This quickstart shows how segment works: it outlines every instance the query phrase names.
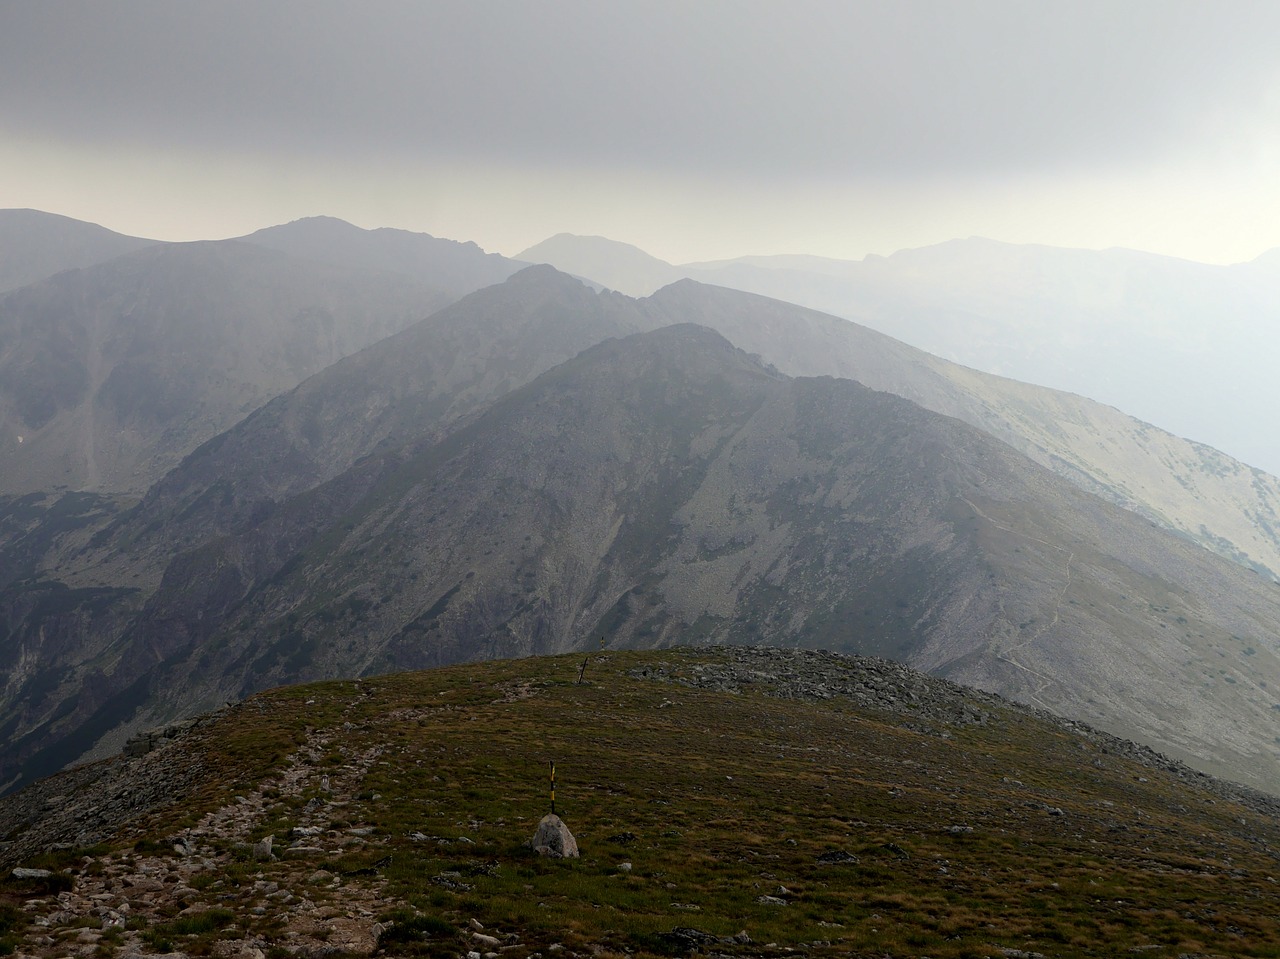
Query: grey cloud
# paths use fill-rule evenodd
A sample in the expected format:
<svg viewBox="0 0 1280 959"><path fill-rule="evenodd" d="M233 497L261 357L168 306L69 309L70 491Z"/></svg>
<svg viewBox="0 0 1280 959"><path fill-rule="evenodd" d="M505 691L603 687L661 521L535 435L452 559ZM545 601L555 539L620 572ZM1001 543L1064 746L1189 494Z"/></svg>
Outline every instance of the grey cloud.
<svg viewBox="0 0 1280 959"><path fill-rule="evenodd" d="M960 3L895 0L886 3L630 2L243 2L173 3L165 0L81 3L53 2L0 5L0 128L10 136L33 136L85 145L310 154L653 169L700 174L891 177L905 175L995 173L1115 164L1193 144L1208 119L1227 131L1275 105L1274 38L1280 34L1280 4L1217 4L1176 0L1047 4L1006 0Z"/></svg>

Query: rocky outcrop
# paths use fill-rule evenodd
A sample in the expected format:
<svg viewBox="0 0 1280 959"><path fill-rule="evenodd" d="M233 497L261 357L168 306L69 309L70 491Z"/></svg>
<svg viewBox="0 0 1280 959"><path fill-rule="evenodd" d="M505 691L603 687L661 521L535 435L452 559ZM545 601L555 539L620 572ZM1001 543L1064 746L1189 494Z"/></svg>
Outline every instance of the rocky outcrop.
<svg viewBox="0 0 1280 959"><path fill-rule="evenodd" d="M140 733L127 740L122 754L127 757L138 757L170 744L200 723L200 719L191 719Z"/></svg>
<svg viewBox="0 0 1280 959"><path fill-rule="evenodd" d="M541 856L552 858L579 858L579 849L575 838L565 823L556 814L548 814L540 821L534 836L530 843L533 850Z"/></svg>
<svg viewBox="0 0 1280 959"><path fill-rule="evenodd" d="M54 777L41 780L26 789L0 798L0 867L21 861L37 853L64 847L87 847L115 835L129 823L182 800L199 786L206 775L198 751L187 752L172 747L184 736L217 720L224 710L143 734L130 740L123 754L109 759L76 767Z"/></svg>

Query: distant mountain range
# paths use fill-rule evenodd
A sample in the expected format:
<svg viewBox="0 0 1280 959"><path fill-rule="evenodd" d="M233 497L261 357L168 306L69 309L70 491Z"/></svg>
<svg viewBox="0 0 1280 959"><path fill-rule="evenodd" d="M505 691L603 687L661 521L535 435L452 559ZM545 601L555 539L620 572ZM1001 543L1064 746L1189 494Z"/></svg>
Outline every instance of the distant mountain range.
<svg viewBox="0 0 1280 959"><path fill-rule="evenodd" d="M316 218L262 231L242 241L160 244L133 240L94 227L27 211L0 211L0 237L34 235L37 248L49 247L40 268L55 274L0 297L0 495L57 489L139 494L202 442L224 430L263 403L344 356L408 326L470 291L502 280L521 265L473 246L402 231L365 231L332 219ZM105 261L86 266L87 250L102 254ZM145 248L106 258L115 248ZM58 239L69 236L60 260Z"/></svg>
<svg viewBox="0 0 1280 959"><path fill-rule="evenodd" d="M596 646L649 646L712 641L826 648L881 654L1135 737L1236 779L1280 789L1280 758L1273 741L1274 689L1280 688L1280 588L1064 481L980 430L844 378L786 376L785 366L859 356L882 376L943 391L948 379L911 350L839 320L745 294L682 282L645 301L594 291L546 267L525 270L323 371L193 452L133 509L0 594L5 630L0 781L11 784L118 747L130 732L277 683ZM772 355L752 356L707 327L714 322L754 352L769 343Z"/></svg>
<svg viewBox="0 0 1280 959"><path fill-rule="evenodd" d="M1267 412L1280 404L1276 375L1280 357L1280 253L1265 254L1247 265L1215 266L1125 250L1086 251L968 239L853 262L801 256L756 257L674 266L628 245L598 237L565 236L556 236L519 254L522 261L544 262L634 296L644 296L682 277L761 294L848 318L936 355L982 371L1080 394L1222 451L1273 474L1280 473L1280 439L1267 422Z"/></svg>

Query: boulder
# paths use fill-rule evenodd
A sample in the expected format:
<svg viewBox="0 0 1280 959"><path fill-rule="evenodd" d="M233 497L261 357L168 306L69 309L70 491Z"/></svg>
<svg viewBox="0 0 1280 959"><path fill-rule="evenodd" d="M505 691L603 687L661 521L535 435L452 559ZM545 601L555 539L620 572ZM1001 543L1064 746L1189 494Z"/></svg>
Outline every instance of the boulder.
<svg viewBox="0 0 1280 959"><path fill-rule="evenodd" d="M45 869L17 867L12 870L11 876L16 879L43 879L51 877L51 871ZM573 855L577 855L575 844ZM571 835L569 840L572 841Z"/></svg>
<svg viewBox="0 0 1280 959"><path fill-rule="evenodd" d="M540 821L530 845L539 855L556 858L576 858L580 855L575 838L562 820L554 814L549 814Z"/></svg>
<svg viewBox="0 0 1280 959"><path fill-rule="evenodd" d="M273 836L269 835L264 840L254 843L252 853L255 860L262 861L269 861L274 859L273 850Z"/></svg>

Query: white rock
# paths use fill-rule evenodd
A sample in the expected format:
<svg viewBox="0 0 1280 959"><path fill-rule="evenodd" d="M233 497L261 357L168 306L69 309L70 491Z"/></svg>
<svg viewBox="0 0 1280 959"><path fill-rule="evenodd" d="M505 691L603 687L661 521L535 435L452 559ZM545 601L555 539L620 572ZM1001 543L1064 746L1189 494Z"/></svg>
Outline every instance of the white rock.
<svg viewBox="0 0 1280 959"><path fill-rule="evenodd" d="M579 850L575 839L569 829L559 817L554 814L549 814L540 821L531 843L534 850L541 855L550 857L579 858Z"/></svg>

